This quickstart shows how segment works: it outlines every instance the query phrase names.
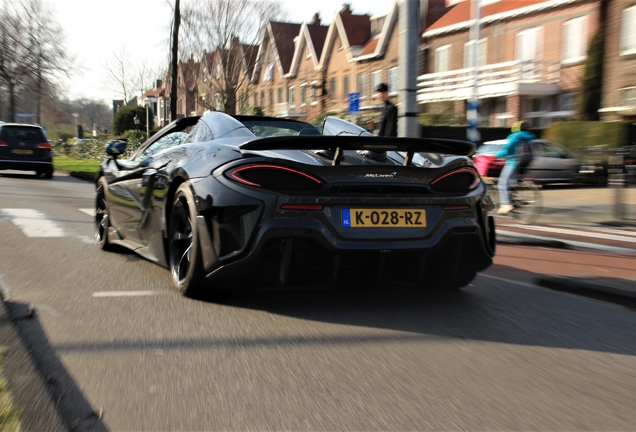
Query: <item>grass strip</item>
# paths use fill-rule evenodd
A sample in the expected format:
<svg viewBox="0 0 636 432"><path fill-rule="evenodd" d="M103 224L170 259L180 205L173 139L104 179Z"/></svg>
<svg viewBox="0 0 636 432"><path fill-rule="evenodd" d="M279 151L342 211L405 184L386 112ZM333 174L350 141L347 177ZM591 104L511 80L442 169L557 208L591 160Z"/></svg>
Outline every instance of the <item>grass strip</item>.
<svg viewBox="0 0 636 432"><path fill-rule="evenodd" d="M3 370L1 361L5 353L5 348L0 346L0 432L16 432L20 431L20 417L24 409L14 407L8 385L2 373Z"/></svg>
<svg viewBox="0 0 636 432"><path fill-rule="evenodd" d="M53 160L54 169L64 170L73 173L77 173L81 175L90 176L94 177L98 171L101 161L97 160L83 159L78 159L62 156L55 156Z"/></svg>

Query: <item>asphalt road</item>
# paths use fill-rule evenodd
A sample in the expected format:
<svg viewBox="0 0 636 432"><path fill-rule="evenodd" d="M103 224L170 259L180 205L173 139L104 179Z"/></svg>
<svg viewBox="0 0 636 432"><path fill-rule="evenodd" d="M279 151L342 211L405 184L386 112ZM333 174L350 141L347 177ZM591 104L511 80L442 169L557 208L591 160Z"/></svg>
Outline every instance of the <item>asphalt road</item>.
<svg viewBox="0 0 636 432"><path fill-rule="evenodd" d="M19 176L0 176L0 285L8 299L16 323L50 388L51 396L69 426L79 430L339 430L515 429L632 430L636 421L636 312L621 306L540 288L529 282L530 274L543 272L542 266L520 268L508 261L477 277L471 286L457 295L435 295L392 285L370 288L259 291L217 303L183 298L172 288L168 271L129 253L100 252L92 240L92 217L84 211L93 207L93 185L60 175L51 181ZM60 237L34 237L39 233L27 229L35 219L41 233Z"/></svg>

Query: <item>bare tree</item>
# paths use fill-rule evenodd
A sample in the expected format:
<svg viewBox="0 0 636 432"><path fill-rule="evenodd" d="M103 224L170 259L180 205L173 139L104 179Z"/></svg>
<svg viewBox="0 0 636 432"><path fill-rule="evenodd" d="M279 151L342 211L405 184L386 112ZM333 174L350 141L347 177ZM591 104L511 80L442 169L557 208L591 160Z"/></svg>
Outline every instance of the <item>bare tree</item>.
<svg viewBox="0 0 636 432"><path fill-rule="evenodd" d="M237 89L241 88L246 91L250 85L250 78L255 48L261 40L265 25L268 21L282 15L282 6L279 0L189 0L183 11L185 41L191 53L197 53L207 64L208 79L204 82L206 98L203 102L208 109L221 109L226 112L235 113L237 96Z"/></svg>
<svg viewBox="0 0 636 432"><path fill-rule="evenodd" d="M16 92L19 88L28 78L31 70L28 64L25 60L29 55L28 46L25 42L28 38L22 19L16 8L12 7L4 2L0 8L0 77L7 89L8 95L8 105L5 119L9 122L14 121L14 114L16 110Z"/></svg>
<svg viewBox="0 0 636 432"><path fill-rule="evenodd" d="M42 99L45 95L45 91L51 87L47 85L47 82L63 75L68 77L71 70L73 61L64 46L65 35L63 29L55 19L53 11L49 4L42 0L23 0L22 9L26 30L29 36L28 41L28 61L34 77L36 104L36 122L41 124Z"/></svg>
<svg viewBox="0 0 636 432"><path fill-rule="evenodd" d="M125 45L117 51L113 51L110 60L104 64L108 76L106 81L104 87L115 92L127 103L136 93L142 93L150 87L154 79L158 76L158 71L156 67L151 66L147 59L141 59L131 60L130 54Z"/></svg>

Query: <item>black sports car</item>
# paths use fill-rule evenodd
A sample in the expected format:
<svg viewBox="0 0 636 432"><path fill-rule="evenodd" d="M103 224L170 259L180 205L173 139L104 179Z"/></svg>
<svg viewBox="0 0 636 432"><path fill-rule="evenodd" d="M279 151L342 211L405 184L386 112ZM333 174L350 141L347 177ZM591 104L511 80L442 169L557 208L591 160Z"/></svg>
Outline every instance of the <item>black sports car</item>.
<svg viewBox="0 0 636 432"><path fill-rule="evenodd" d="M147 140L129 159L117 158L125 151L125 142L115 140L107 144L108 159L102 164L96 183L96 237L103 249L118 243L171 270L176 286L185 295L232 286L326 283L388 279L410 282L424 288L453 289L467 285L477 273L491 265L495 247L494 223L488 212L493 204L469 156L476 150L470 142L448 140L374 137L356 125L328 116L321 129L307 123L279 118L232 116L213 111L203 116L178 119Z"/></svg>

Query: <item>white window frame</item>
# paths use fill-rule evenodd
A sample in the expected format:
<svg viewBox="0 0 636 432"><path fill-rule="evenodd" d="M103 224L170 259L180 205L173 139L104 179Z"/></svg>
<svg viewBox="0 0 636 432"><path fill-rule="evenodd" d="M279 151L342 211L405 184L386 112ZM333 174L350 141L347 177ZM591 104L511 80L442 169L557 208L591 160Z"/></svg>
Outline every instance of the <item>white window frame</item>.
<svg viewBox="0 0 636 432"><path fill-rule="evenodd" d="M376 99L377 95L377 91L376 93L375 90L377 87L382 81L382 70L376 70L371 73L372 94L372 98Z"/></svg>
<svg viewBox="0 0 636 432"><path fill-rule="evenodd" d="M577 63L582 61L586 58L587 42L588 41L587 34L588 24L587 15L569 20L563 23L563 42L562 63Z"/></svg>
<svg viewBox="0 0 636 432"><path fill-rule="evenodd" d="M292 105L295 103L294 98L295 86L290 86L288 89L288 102L291 106Z"/></svg>
<svg viewBox="0 0 636 432"><path fill-rule="evenodd" d="M435 50L435 59L434 63L435 73L447 72L447 71L451 70L450 66L451 52L451 45L449 44L440 47Z"/></svg>
<svg viewBox="0 0 636 432"><path fill-rule="evenodd" d="M399 85L398 83L399 77L398 72L399 74L399 67L394 67L389 69L388 73L388 77L389 95L394 96L398 94L398 89Z"/></svg>
<svg viewBox="0 0 636 432"><path fill-rule="evenodd" d="M358 92L360 95L360 99L366 98L367 94L368 82L368 73L366 72L362 72L358 74L358 83L357 81L358 88Z"/></svg>
<svg viewBox="0 0 636 432"><path fill-rule="evenodd" d="M627 87L622 89L622 106L632 107L636 107L636 87ZM634 94L629 98L627 96L628 91Z"/></svg>
<svg viewBox="0 0 636 432"><path fill-rule="evenodd" d="M532 28L526 29L517 33L515 43L515 57L519 60L530 60L535 62L541 59L542 55L542 27L534 27ZM534 46L526 47L527 42L532 40ZM532 53L532 57L528 56ZM534 53L530 52L534 50Z"/></svg>
<svg viewBox="0 0 636 432"><path fill-rule="evenodd" d="M478 48L477 57L477 67L483 66L487 64L487 38L481 38L477 43ZM464 59L463 68L472 68L473 47L476 43L472 40L464 44Z"/></svg>
<svg viewBox="0 0 636 432"><path fill-rule="evenodd" d="M623 10L621 14L620 35L620 55L625 55L636 54L636 4Z"/></svg>
<svg viewBox="0 0 636 432"><path fill-rule="evenodd" d="M306 94L306 89L307 85L308 84L304 83L300 85L300 90L299 101L302 107L306 105L306 99L307 95Z"/></svg>

